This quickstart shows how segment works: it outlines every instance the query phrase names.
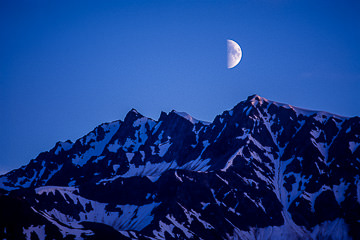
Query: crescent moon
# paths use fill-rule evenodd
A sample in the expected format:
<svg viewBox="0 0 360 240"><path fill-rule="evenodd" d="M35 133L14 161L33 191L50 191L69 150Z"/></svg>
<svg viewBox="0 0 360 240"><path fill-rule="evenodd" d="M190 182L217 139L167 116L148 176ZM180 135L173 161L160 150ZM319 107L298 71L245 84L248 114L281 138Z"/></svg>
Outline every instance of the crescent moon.
<svg viewBox="0 0 360 240"><path fill-rule="evenodd" d="M227 68L230 68L228 69L235 67L240 61L242 57L242 51L240 47L235 41L231 40L227 40Z"/></svg>

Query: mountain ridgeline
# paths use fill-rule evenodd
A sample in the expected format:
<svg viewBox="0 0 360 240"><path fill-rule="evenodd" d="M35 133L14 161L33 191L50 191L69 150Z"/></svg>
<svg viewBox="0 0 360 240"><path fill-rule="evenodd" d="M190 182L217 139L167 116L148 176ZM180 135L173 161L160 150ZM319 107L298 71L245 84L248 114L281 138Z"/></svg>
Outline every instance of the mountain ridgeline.
<svg viewBox="0 0 360 240"><path fill-rule="evenodd" d="M41 153L26 165L0 176L0 239L232 239L360 239L360 117L348 118L324 112L310 111L275 102L253 95L230 110L218 115L212 123L197 120L185 113L179 112L162 113L158 120L147 118L133 109L126 116L124 120L101 124L88 134L74 142L58 142L50 151Z"/></svg>

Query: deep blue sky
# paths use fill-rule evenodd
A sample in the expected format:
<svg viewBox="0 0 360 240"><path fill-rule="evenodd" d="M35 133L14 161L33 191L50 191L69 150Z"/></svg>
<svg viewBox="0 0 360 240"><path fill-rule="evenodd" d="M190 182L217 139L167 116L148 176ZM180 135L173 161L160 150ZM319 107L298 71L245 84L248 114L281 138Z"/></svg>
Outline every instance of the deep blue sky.
<svg viewBox="0 0 360 240"><path fill-rule="evenodd" d="M59 140L75 140L88 132L101 123L124 118L127 112L134 107L144 115L157 119L162 111L185 111L199 119L210 121L217 115L255 93L269 99L309 109L322 110L348 116L360 116L360 1L294 1L279 0L215 1L16 1L0 1L0 109L0 173L24 165L42 151L49 150ZM239 65L232 69L226 69L226 39L232 39L239 43L243 51L243 57Z"/></svg>

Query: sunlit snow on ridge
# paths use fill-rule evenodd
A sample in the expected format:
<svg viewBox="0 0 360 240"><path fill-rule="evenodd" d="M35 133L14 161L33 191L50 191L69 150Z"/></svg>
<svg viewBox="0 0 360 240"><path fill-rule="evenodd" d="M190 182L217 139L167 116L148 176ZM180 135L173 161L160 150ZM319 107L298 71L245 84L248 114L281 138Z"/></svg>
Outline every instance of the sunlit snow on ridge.
<svg viewBox="0 0 360 240"><path fill-rule="evenodd" d="M196 124L201 123L204 125L208 125L212 124L210 122L202 121L196 119L192 117L192 116L185 112L180 112L173 110L173 112L182 117L186 119L192 123L192 124Z"/></svg>

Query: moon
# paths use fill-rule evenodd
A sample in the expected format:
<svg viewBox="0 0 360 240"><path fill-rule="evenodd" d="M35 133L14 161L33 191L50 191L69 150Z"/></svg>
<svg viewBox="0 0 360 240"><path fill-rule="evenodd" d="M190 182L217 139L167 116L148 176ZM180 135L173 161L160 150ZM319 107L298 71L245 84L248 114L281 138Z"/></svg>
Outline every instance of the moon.
<svg viewBox="0 0 360 240"><path fill-rule="evenodd" d="M242 51L240 47L235 41L227 39L227 68L230 68L228 69L235 67L240 61L242 57Z"/></svg>

